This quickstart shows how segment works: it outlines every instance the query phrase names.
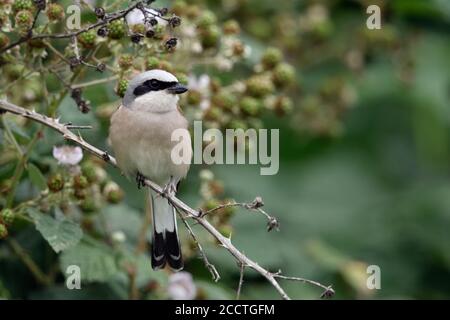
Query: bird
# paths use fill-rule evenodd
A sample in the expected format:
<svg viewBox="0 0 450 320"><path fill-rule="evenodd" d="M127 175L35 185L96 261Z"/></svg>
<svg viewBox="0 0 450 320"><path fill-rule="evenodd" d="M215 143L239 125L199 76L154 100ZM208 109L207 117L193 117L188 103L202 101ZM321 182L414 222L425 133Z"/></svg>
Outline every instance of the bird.
<svg viewBox="0 0 450 320"><path fill-rule="evenodd" d="M154 69L140 73L130 80L121 104L112 116L109 133L109 139L119 168L126 177L135 178L139 189L144 185L143 181L147 178L156 183L163 188L165 196L175 194L180 180L186 177L191 163L176 164L171 158L171 151L178 142L172 141L171 137L174 130L188 128L188 121L180 111L178 106L179 95L186 92L188 88L180 83L174 75L164 70ZM166 197L148 188L147 198L152 209L153 224L152 228L151 265L154 270L163 269L167 263L172 270L179 271L183 269L183 262L177 228L175 210ZM192 159L192 148L190 134L182 142L187 153L187 159Z"/></svg>

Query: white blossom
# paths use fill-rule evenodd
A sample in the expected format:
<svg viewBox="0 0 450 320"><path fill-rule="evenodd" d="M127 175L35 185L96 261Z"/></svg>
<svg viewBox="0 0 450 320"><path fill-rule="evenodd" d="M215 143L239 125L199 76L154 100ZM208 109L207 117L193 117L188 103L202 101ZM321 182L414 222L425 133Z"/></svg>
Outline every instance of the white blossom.
<svg viewBox="0 0 450 320"><path fill-rule="evenodd" d="M172 274L169 278L168 289L168 294L171 299L176 300L192 300L196 297L197 289L193 281L192 275L190 273L182 271L177 273Z"/></svg>
<svg viewBox="0 0 450 320"><path fill-rule="evenodd" d="M126 236L124 232L119 230L120 231L115 231L112 235L112 240L116 243L121 243L125 242L126 238Z"/></svg>
<svg viewBox="0 0 450 320"><path fill-rule="evenodd" d="M131 26L139 24L144 24L147 28L151 27L149 22L145 23L145 17L142 11L141 10L136 8L129 12L126 16L126 21L129 26ZM158 25L165 26L167 25L167 21L159 17L159 13L156 10L148 8L143 9L147 12L147 18L149 19L154 18L158 21Z"/></svg>
<svg viewBox="0 0 450 320"><path fill-rule="evenodd" d="M82 149L78 146L74 147L70 146L64 146L58 147L54 146L53 149L53 157L57 160L59 164L68 165L76 165L81 161L83 157L83 153Z"/></svg>
<svg viewBox="0 0 450 320"><path fill-rule="evenodd" d="M207 74L203 74L198 77L194 75L190 75L188 78L188 86L190 90L199 92L201 96L200 108L201 110L205 110L209 108L210 106L210 78Z"/></svg>

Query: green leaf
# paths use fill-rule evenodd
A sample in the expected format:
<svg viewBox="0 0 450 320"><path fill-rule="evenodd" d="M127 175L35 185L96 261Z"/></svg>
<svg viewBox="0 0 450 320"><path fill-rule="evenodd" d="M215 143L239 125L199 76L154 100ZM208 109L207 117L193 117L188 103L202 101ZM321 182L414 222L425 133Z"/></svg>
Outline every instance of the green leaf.
<svg viewBox="0 0 450 320"><path fill-rule="evenodd" d="M78 245L64 252L60 257L60 263L61 269L64 274L68 266L75 265L80 268L82 281L91 282L97 281L98 282L106 282L111 277L119 272L115 257L111 249L95 240L90 240L89 242L85 241L80 242Z"/></svg>
<svg viewBox="0 0 450 320"><path fill-rule="evenodd" d="M30 181L38 188L42 190L46 189L47 185L45 177L43 175L38 167L31 163L29 164L28 165L28 173Z"/></svg>
<svg viewBox="0 0 450 320"><path fill-rule="evenodd" d="M63 217L56 219L48 215L45 215L33 208L29 208L28 213L33 220L37 229L53 249L54 251L58 253L74 246L79 242L83 234L82 230L79 225Z"/></svg>
<svg viewBox="0 0 450 320"><path fill-rule="evenodd" d="M29 134L14 122L12 121L7 121L7 125L8 125L15 138L17 139L19 143L23 143L21 144L27 143L30 141L30 137Z"/></svg>

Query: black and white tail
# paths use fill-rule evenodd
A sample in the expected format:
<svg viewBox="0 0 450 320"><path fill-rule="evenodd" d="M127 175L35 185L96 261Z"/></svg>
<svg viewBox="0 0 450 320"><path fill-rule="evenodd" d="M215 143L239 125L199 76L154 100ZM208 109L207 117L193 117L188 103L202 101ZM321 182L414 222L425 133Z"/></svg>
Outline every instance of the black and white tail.
<svg viewBox="0 0 450 320"><path fill-rule="evenodd" d="M183 263L179 239L178 237L175 210L168 200L150 189L150 195L153 218L153 231L151 251L151 260L152 268L155 270L163 268L167 262L173 271L178 271L183 269Z"/></svg>

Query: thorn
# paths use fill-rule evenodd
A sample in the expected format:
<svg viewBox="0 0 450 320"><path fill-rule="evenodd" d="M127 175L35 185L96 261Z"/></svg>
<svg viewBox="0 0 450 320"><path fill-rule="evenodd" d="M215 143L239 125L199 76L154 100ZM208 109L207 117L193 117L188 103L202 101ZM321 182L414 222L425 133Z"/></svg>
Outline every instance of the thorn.
<svg viewBox="0 0 450 320"><path fill-rule="evenodd" d="M320 298L330 298L334 296L335 292L332 288L331 284L329 287L327 287L325 291L321 294Z"/></svg>

